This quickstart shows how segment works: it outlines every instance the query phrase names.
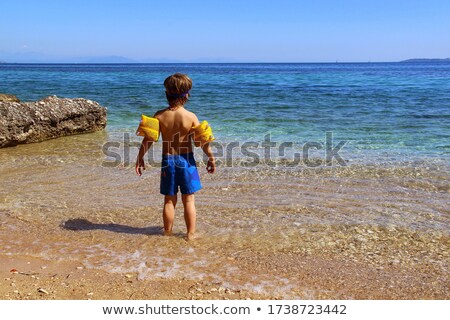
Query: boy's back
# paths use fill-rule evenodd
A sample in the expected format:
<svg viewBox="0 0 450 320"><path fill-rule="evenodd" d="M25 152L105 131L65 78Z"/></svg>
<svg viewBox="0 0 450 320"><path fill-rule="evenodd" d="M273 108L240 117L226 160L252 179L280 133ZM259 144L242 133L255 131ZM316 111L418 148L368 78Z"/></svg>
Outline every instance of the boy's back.
<svg viewBox="0 0 450 320"><path fill-rule="evenodd" d="M197 116L183 107L173 108L170 107L163 110L158 111L155 115L159 122L163 143L163 154L172 154L170 155L184 154L192 152L192 143L191 130L193 126L197 126L199 123Z"/></svg>
<svg viewBox="0 0 450 320"><path fill-rule="evenodd" d="M163 150L161 168L160 193L164 195L163 219L164 223L164 234L168 235L172 234L172 230L178 191L182 192L182 197L188 240L193 239L196 227L196 214L194 193L202 188L192 149L193 140L192 133L193 127L201 126L196 115L183 107L188 100L192 86L192 80L186 75L177 73L165 79L164 84L169 107L163 110L158 111L154 116L158 121L163 143ZM145 166L143 157L154 141L145 135L141 145L136 162L136 173L140 176ZM212 134L203 142L204 135L198 137L203 151L208 157L207 170L210 174L215 172L215 159L209 144ZM197 135L199 129L194 129Z"/></svg>

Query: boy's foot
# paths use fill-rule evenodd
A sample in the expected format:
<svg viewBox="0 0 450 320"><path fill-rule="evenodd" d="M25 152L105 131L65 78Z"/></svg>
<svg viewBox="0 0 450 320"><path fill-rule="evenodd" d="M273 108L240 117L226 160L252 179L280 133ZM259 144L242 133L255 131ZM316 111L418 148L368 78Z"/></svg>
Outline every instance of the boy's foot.
<svg viewBox="0 0 450 320"><path fill-rule="evenodd" d="M163 233L164 236L172 236L173 232L172 234L172 231L170 231L164 230Z"/></svg>
<svg viewBox="0 0 450 320"><path fill-rule="evenodd" d="M187 233L185 238L187 242L188 241L191 241L196 239L197 238L196 234L192 233Z"/></svg>

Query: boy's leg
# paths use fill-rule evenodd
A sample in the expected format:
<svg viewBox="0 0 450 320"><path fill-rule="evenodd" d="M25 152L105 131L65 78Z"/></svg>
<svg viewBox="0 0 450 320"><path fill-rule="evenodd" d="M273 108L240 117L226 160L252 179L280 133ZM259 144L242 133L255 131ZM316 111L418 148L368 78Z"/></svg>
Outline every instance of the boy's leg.
<svg viewBox="0 0 450 320"><path fill-rule="evenodd" d="M166 195L165 194L164 201L163 213L164 229L164 235L171 235L172 233L173 225L174 221L175 209L177 201L177 196L176 194L172 196Z"/></svg>
<svg viewBox="0 0 450 320"><path fill-rule="evenodd" d="M187 230L187 239L190 240L194 238L194 236L196 229L196 214L195 201L194 194L182 194L182 198L184 209L184 216L186 224Z"/></svg>

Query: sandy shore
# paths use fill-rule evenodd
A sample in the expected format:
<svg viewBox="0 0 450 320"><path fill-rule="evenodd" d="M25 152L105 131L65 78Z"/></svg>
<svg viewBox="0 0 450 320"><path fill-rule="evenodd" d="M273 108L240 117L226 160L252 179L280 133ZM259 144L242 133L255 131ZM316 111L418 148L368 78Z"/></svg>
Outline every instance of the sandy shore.
<svg viewBox="0 0 450 320"><path fill-rule="evenodd" d="M60 300L82 300L86 299L99 300L158 300L227 299L265 299L270 297L225 287L220 283L212 283L182 279L138 280L136 274L114 274L97 270L87 269L81 264L77 262L55 262L29 257L13 257L0 256L0 263L2 267L0 271L1 280L0 291L0 298L4 300L27 300L31 299Z"/></svg>
<svg viewBox="0 0 450 320"><path fill-rule="evenodd" d="M350 233L357 236L356 247L337 240L346 236L343 230L334 229L331 234L327 228L311 227L311 233L318 237L305 236L304 248L292 248L269 252L253 250L249 248L235 252L227 258L229 264L245 273L249 273L256 277L266 275L286 279L284 285L290 291L289 295L304 299L450 299L449 281L445 249L448 244L448 239L399 230L388 231L384 230L353 228ZM137 273L113 273L85 267L82 263L74 261L64 261L58 262L24 256L10 256L0 255L1 275L0 295L2 299L146 299L281 299L286 297L279 294L259 294L252 290L243 289L242 286L228 286L222 282L181 278L139 279ZM380 244L386 245L389 249L381 249ZM391 239L398 239L397 235L401 233L400 241Z"/></svg>
<svg viewBox="0 0 450 320"><path fill-rule="evenodd" d="M204 166L200 166L204 188L197 197L199 239L188 244L183 238L185 228L181 212L177 211L174 237L161 237L161 212L162 198L159 192L159 168L148 168L142 178L136 176L132 167L111 167L103 165L104 156L96 139L82 136L64 140L65 144L55 141L0 151L0 185L8 187L0 189L0 299L450 299L450 276L449 191L450 169L441 162L383 165L351 165L339 168L320 167L311 169L261 166L253 168L237 167L221 167L215 175L204 175Z"/></svg>

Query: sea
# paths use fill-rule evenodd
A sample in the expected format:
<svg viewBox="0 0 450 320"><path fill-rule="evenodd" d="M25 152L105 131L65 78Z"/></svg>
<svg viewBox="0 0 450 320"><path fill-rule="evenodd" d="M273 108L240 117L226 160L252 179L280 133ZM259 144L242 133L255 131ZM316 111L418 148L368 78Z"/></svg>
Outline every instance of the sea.
<svg viewBox="0 0 450 320"><path fill-rule="evenodd" d="M450 63L427 62L423 63L353 63L127 64L0 64L0 92L16 95L21 101L34 101L52 95L64 98L84 98L96 101L107 109L107 128L103 131L0 149L0 255L35 257L52 261L77 261L86 268L116 273L133 273L140 279L188 279L218 283L225 287L281 298L370 298L370 292L355 289L355 293L305 285L299 265L311 257L328 257L333 262L357 263L365 270L398 270L384 275L394 280L400 269L421 286L420 269L436 276L435 285L421 287L425 297L448 297L448 292L437 296L428 290L441 290L448 283L450 222ZM161 142L155 143L142 178L134 173L134 163L141 139L135 132L142 114L149 115L167 107L163 79L176 72L188 74L194 82L186 107L212 126L216 140L213 145L219 164L217 173L207 175L200 150L195 150L203 187L196 197L199 240L189 245L184 241L185 225L178 206L173 237L161 237L162 197L159 192ZM408 292L407 281L397 285ZM322 279L327 273L315 275ZM410 300L417 296L405 294Z"/></svg>
<svg viewBox="0 0 450 320"><path fill-rule="evenodd" d="M351 160L408 160L425 157L449 158L450 148L450 63L361 63L229 64L0 64L0 92L14 94L24 101L37 100L50 95L71 98L80 97L93 100L108 108L108 124L106 130L110 133L134 132L142 114L151 115L167 106L165 98L163 80L175 72L187 73L193 80L193 87L187 108L196 113L200 120L208 120L213 128L217 141L228 143L233 141L261 143L269 138L279 146L283 141L301 149L308 143L317 143L325 147L326 132L333 137L334 146L341 142L346 144L339 149Z"/></svg>

